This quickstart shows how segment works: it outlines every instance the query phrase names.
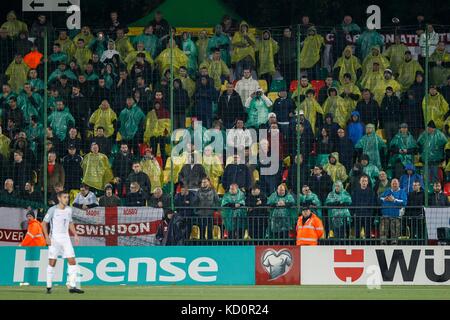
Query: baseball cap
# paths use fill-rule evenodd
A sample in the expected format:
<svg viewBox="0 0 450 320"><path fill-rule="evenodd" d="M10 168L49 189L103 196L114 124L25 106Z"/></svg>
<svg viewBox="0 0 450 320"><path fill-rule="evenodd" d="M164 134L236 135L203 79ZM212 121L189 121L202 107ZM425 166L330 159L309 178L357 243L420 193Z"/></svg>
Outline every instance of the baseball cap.
<svg viewBox="0 0 450 320"><path fill-rule="evenodd" d="M76 149L76 148L75 144L71 143L68 145L68 149Z"/></svg>

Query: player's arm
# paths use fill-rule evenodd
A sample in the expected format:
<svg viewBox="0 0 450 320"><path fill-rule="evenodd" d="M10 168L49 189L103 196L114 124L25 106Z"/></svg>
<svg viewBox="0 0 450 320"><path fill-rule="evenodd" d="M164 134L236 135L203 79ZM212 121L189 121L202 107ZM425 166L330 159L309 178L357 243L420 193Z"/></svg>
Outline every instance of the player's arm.
<svg viewBox="0 0 450 320"><path fill-rule="evenodd" d="M73 222L70 222L69 225L69 230L70 232L74 237L75 244L78 245L79 241L79 238L74 225Z"/></svg>
<svg viewBox="0 0 450 320"><path fill-rule="evenodd" d="M52 245L51 244L51 241L49 237L48 230L48 222L44 221L42 221L42 228L44 236L45 239L48 246Z"/></svg>

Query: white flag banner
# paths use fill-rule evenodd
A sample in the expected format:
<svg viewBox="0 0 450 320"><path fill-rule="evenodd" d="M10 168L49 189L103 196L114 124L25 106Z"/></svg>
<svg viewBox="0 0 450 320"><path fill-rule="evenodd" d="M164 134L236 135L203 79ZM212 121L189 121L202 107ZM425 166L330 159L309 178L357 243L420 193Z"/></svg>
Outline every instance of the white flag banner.
<svg viewBox="0 0 450 320"><path fill-rule="evenodd" d="M437 234L437 229L443 227L450 228L450 208L425 208L426 222L427 229L428 235L428 239L434 240L438 239Z"/></svg>
<svg viewBox="0 0 450 320"><path fill-rule="evenodd" d="M12 246L19 245L25 236L28 223L27 224L26 214L28 210L19 208L0 207L0 246Z"/></svg>
<svg viewBox="0 0 450 320"><path fill-rule="evenodd" d="M80 246L147 246L156 244L155 240L156 232L163 215L163 209L144 207L115 207L111 208L97 207L88 210L84 210L73 208L73 221L80 239Z"/></svg>

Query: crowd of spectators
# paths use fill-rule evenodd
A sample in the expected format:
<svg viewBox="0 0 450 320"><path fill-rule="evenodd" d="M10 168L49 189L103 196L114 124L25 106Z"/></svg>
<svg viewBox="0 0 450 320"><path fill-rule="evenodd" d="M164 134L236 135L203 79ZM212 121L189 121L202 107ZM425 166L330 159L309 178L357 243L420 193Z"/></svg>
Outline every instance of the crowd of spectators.
<svg viewBox="0 0 450 320"><path fill-rule="evenodd" d="M333 218L330 228L339 236L343 232L340 228L352 215L369 216L377 214L379 205L383 216L422 215L422 210L415 208L400 209L406 205L423 206L428 191L430 206L448 206L448 199L442 192L450 174L449 112L450 90L450 55L431 24L417 23L420 51L417 58L396 34L394 44L386 45L377 30L362 30L348 15L331 32L336 36L331 44L333 67L324 71L322 61L326 40L309 18L303 16L300 49L295 30L288 27L275 36L271 30L254 31L245 21L237 23L227 16L210 34L205 30L193 35L189 32L177 32L159 11L138 36L129 36L117 13L111 12L111 24L95 31L85 24L77 35L62 29L56 31L43 13L29 26L10 12L0 29L1 120L0 129L0 179L5 182L0 202L22 206L42 202L44 190L48 193L48 205L54 204L57 190L71 190L73 205L81 210L97 206L145 206L169 208L172 196L179 215L211 217L219 206L229 236L242 237L241 230L235 229L234 218L248 215L277 217L290 216L298 196L303 205L336 207L328 210L315 209L316 214ZM173 140L175 145L190 137L185 153L170 153L171 115L174 129L187 129ZM44 84L44 39L46 29L49 38L48 82ZM287 233L290 227L270 220L267 230ZM430 86L426 89L424 77L427 46L429 55ZM207 145L219 136L224 141L222 150ZM275 163L279 169L269 175L260 173ZM47 128L43 122L45 103L48 111ZM194 138L199 132L204 143L199 146ZM301 66L301 78L297 79L298 58ZM47 177L47 190L42 189L45 172ZM175 194L170 194L171 179L175 185ZM226 151L232 149L236 154L227 158ZM348 39L359 34L356 44ZM42 167L44 155L48 159L46 168ZM261 129L268 133L267 138L262 137ZM425 176L425 162L430 169ZM255 138L251 129L259 130ZM199 225L213 223L207 219ZM187 207L202 207L195 211Z"/></svg>

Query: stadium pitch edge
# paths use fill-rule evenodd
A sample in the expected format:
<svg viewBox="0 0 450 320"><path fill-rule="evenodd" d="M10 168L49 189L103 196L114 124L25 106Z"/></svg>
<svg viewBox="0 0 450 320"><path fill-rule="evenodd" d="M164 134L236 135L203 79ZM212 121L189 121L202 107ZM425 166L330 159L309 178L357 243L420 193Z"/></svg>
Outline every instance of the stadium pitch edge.
<svg viewBox="0 0 450 320"><path fill-rule="evenodd" d="M64 286L55 287L52 295L46 295L44 287L29 286L31 287L0 287L0 300L22 300L26 299L39 300L145 300L248 300L321 300L327 299L346 300L425 300L450 300L450 290L444 286L384 286L379 289L369 289L365 286L83 286L86 291L85 295L71 295Z"/></svg>

